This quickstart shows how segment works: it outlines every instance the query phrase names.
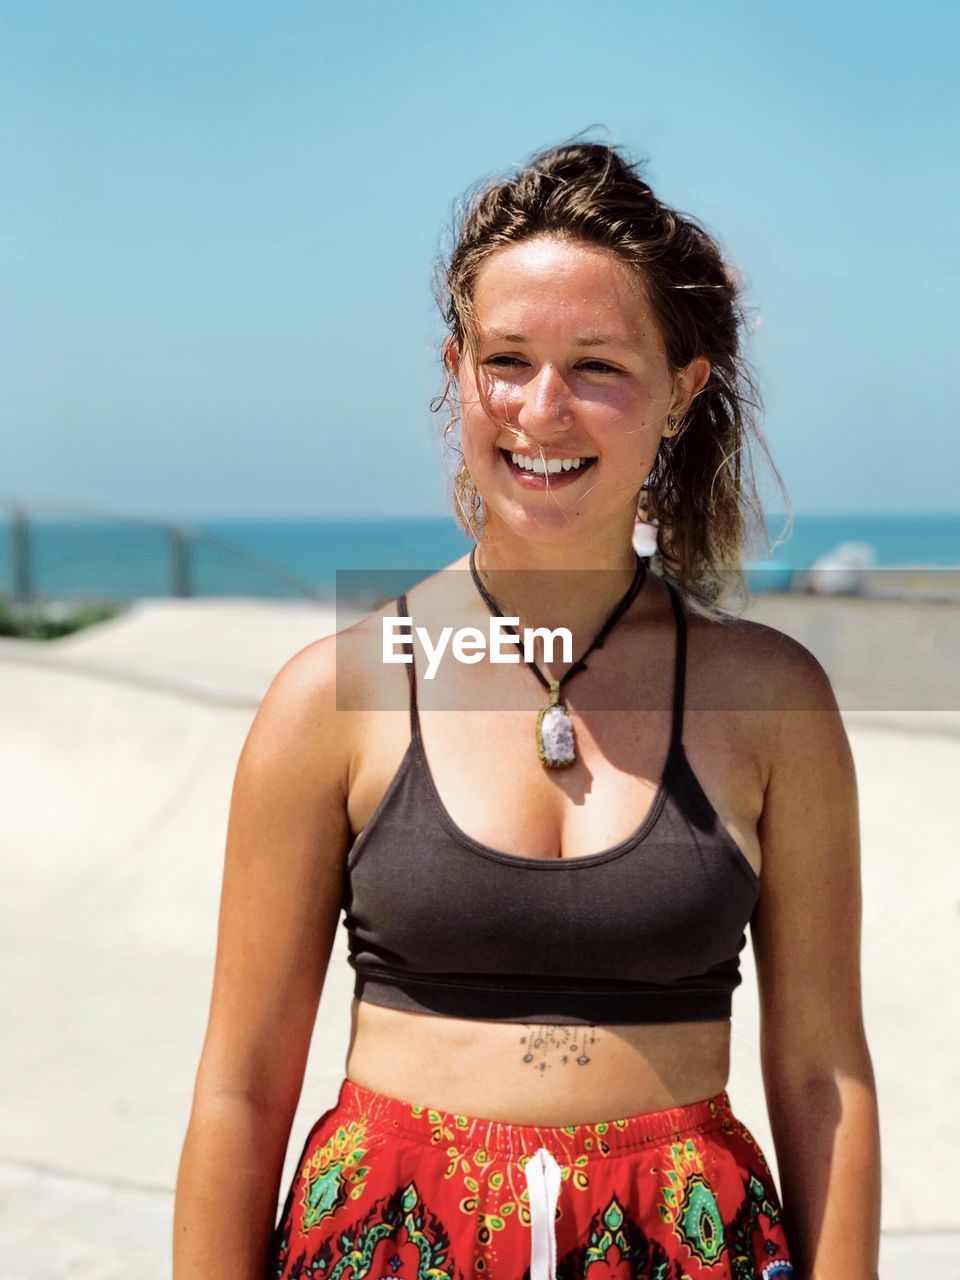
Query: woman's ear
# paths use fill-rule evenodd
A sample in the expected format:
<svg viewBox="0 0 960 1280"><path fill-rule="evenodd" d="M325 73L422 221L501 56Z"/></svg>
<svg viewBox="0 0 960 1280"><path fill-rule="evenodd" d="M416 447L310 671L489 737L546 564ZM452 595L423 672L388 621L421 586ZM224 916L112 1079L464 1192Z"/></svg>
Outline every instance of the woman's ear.
<svg viewBox="0 0 960 1280"><path fill-rule="evenodd" d="M684 412L689 412L692 404L707 384L714 368L706 356L696 356L680 375L680 384L684 392L685 405Z"/></svg>
<svg viewBox="0 0 960 1280"><path fill-rule="evenodd" d="M461 355L456 339L449 334L443 343L442 350L443 361L448 375L452 378L456 378L459 370Z"/></svg>
<svg viewBox="0 0 960 1280"><path fill-rule="evenodd" d="M673 415L682 421L688 412L696 396L700 394L708 382L712 369L711 363L705 356L697 356L677 374L675 382L675 406L672 411Z"/></svg>

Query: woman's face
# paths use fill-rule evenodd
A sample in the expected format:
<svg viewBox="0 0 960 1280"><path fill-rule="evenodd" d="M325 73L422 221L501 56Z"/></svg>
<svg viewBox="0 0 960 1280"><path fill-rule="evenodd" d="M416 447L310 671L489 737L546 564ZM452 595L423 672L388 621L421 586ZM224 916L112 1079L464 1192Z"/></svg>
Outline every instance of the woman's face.
<svg viewBox="0 0 960 1280"><path fill-rule="evenodd" d="M633 270L614 252L578 241L541 236L496 251L480 269L473 298L479 344L477 368L468 353L458 363L456 350L447 352L458 378L462 409L461 434L465 464L484 502L485 523L503 521L515 534L537 541L556 541L609 527L621 533L632 524L638 492L652 466L670 413L678 418L709 375L709 363L700 357L675 376L669 367L663 341L642 284ZM487 414L477 392L481 384L494 416Z"/></svg>

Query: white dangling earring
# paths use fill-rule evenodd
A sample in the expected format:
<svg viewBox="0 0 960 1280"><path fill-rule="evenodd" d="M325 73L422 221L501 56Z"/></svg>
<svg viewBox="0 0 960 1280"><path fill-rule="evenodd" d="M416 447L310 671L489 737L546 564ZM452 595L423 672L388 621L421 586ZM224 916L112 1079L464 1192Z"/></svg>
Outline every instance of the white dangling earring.
<svg viewBox="0 0 960 1280"><path fill-rule="evenodd" d="M639 500L632 535L632 545L636 555L640 558L652 557L658 551L658 538L659 520L654 516L647 517L641 514L641 508Z"/></svg>
<svg viewBox="0 0 960 1280"><path fill-rule="evenodd" d="M648 521L643 520L639 516L635 519L632 537L632 545L637 556L641 558L651 557L656 554L658 548L657 533L659 522L654 516Z"/></svg>

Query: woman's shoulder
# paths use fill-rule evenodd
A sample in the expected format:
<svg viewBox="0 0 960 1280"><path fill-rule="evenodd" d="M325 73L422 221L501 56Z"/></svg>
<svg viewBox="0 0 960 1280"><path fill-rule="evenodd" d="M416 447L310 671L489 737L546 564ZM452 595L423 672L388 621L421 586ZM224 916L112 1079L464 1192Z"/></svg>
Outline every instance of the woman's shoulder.
<svg viewBox="0 0 960 1280"><path fill-rule="evenodd" d="M277 786L292 787L297 794L347 794L357 758L367 735L369 712L393 705L404 705L406 683L402 674L389 668L399 682L389 683L378 646L382 619L395 610L395 601L389 601L316 639L292 654L274 674L259 704L241 753L241 768Z"/></svg>
<svg viewBox="0 0 960 1280"><path fill-rule="evenodd" d="M757 710L777 710L789 705L795 709L836 710L836 703L829 675L813 652L794 636L762 621L723 611L712 617L687 608L686 617L691 650L700 663L707 665L727 688L737 689Z"/></svg>
<svg viewBox="0 0 960 1280"><path fill-rule="evenodd" d="M811 742L815 753L837 759L843 755L846 733L829 676L816 656L800 640L765 622L732 614L717 618L688 613L689 643L687 711L722 712L723 733L756 763L765 796L774 774L789 774L799 766Z"/></svg>
<svg viewBox="0 0 960 1280"><path fill-rule="evenodd" d="M458 561L413 583L407 590L384 591L372 606L368 601L339 598L331 631L295 652L275 675L267 696L275 701L288 701L302 713L334 719L344 724L353 713L396 708L406 704L407 686L402 664L394 660L400 638L409 634L408 626L397 623L404 594L409 597L408 610L415 613L441 611L450 585L444 574L465 569L465 561Z"/></svg>
<svg viewBox="0 0 960 1280"><path fill-rule="evenodd" d="M383 644L397 615L397 599L391 598L364 612L354 609L341 609L330 632L309 643L291 656L277 672L268 691L268 696L282 697L314 713L342 719L352 711L363 710L377 686L383 669Z"/></svg>

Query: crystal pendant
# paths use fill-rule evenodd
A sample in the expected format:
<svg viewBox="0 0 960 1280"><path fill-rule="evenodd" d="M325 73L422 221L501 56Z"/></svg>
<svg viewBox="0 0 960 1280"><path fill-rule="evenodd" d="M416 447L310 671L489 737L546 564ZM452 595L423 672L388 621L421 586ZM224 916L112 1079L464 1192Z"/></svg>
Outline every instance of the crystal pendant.
<svg viewBox="0 0 960 1280"><path fill-rule="evenodd" d="M537 743L539 756L543 764L551 768L568 768L576 762L576 752L572 719L559 701L559 681L550 681L550 703L539 711L537 722Z"/></svg>

